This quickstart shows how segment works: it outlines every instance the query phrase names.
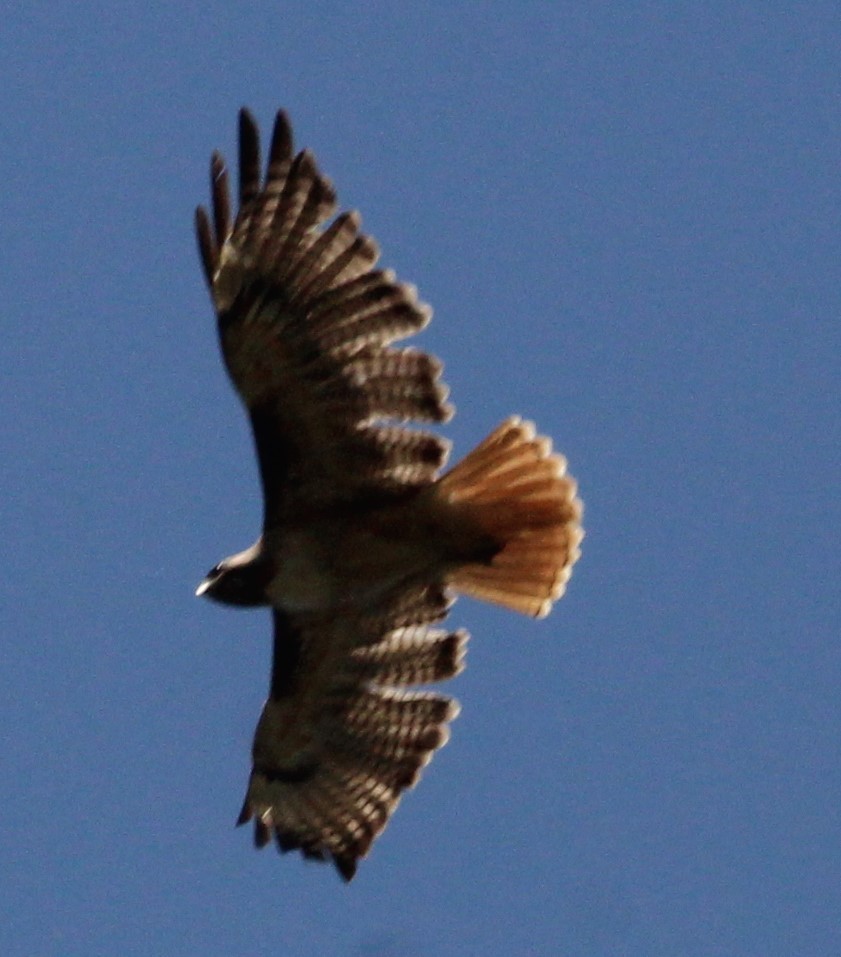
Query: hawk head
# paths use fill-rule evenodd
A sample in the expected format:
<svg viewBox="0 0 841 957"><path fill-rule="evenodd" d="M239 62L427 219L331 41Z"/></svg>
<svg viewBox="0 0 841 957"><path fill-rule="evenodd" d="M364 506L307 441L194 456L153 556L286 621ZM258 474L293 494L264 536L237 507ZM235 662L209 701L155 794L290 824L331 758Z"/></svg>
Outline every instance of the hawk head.
<svg viewBox="0 0 841 957"><path fill-rule="evenodd" d="M259 542L244 551L223 560L212 568L196 590L196 596L205 596L221 603L245 607L261 606L269 603L266 594L266 585L270 573Z"/></svg>

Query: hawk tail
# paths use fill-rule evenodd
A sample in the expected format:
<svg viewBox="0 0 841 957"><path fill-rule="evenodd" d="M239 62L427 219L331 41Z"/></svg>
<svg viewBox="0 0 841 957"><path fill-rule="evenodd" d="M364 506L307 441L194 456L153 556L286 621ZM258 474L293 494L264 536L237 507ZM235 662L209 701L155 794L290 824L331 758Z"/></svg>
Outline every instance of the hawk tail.
<svg viewBox="0 0 841 957"><path fill-rule="evenodd" d="M437 493L472 519L481 531L500 545L489 562L462 564L448 581L459 592L535 617L544 617L562 594L580 552L582 506L576 495L577 484L566 472L566 461L561 455L552 453L550 439L536 435L533 424L515 416L506 420L437 483Z"/></svg>

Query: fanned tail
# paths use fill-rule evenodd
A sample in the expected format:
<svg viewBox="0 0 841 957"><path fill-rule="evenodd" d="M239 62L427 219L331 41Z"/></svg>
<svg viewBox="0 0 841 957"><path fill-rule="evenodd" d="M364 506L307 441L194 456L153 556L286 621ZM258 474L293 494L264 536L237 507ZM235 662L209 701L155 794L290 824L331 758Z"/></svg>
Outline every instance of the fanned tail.
<svg viewBox="0 0 841 957"><path fill-rule="evenodd" d="M566 472L566 461L561 455L552 453L550 439L536 435L533 424L514 416L504 422L437 483L436 493L471 517L481 531L499 543L499 549L489 562L465 564L450 576L450 584L460 592L535 617L544 617L563 593L573 566L580 554L582 506L576 495L577 484Z"/></svg>

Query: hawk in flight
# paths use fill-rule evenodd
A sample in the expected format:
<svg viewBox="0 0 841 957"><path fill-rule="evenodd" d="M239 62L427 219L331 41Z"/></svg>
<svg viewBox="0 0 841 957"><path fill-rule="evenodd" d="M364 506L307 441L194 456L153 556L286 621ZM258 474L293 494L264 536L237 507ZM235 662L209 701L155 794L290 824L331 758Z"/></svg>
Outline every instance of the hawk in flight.
<svg viewBox="0 0 841 957"><path fill-rule="evenodd" d="M218 152L211 159L212 216L199 207L195 219L200 255L216 314L223 361L250 418L263 490L263 531L253 546L215 565L196 593L235 606L269 606L273 616L273 658L269 694L256 729L250 778L238 824L253 820L255 844L262 848L273 836L282 852L298 849L308 858L332 862L348 881L407 790L448 736L448 723L458 714L455 700L418 687L455 676L462 669L467 633L439 628L456 593L470 595L534 617L545 616L563 591L579 552L581 506L563 460L527 421L509 417L456 466L441 474L450 446L417 423L444 422L451 416L438 360L422 351L393 344L425 327L431 314L412 286L398 282L392 271L375 268L379 251L353 211L336 216L336 192L307 150L295 154L288 116L277 113L265 177L261 173L259 134L253 116L244 109L239 116L239 210L232 216L226 167Z"/></svg>

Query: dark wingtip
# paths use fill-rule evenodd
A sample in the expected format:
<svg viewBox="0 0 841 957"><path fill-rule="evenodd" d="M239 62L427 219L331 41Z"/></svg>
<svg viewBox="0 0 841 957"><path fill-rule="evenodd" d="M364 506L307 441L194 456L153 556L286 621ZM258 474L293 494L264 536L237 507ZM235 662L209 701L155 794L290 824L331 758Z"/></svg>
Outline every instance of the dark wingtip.
<svg viewBox="0 0 841 957"><path fill-rule="evenodd" d="M236 822L237 827L242 826L252 819L253 813L250 803L247 797L246 797Z"/></svg>
<svg viewBox="0 0 841 957"><path fill-rule="evenodd" d="M267 173L267 183L279 175L281 169L291 160L293 151L293 137L291 125L288 116L283 109L277 111L272 136Z"/></svg>
<svg viewBox="0 0 841 957"><path fill-rule="evenodd" d="M223 157L218 151L214 151L211 158L211 187L214 225L216 245L219 250L226 240L230 232L231 224L230 200L228 186L228 175Z"/></svg>
<svg viewBox="0 0 841 957"><path fill-rule="evenodd" d="M212 235L208 214L204 207L198 206L195 212L195 226L199 252L203 269L208 286L212 288L214 277L218 263L218 251Z"/></svg>
<svg viewBox="0 0 841 957"><path fill-rule="evenodd" d="M218 180L225 172L225 161L220 151L214 150L211 156L211 164L210 168L211 176L211 186L213 188Z"/></svg>
<svg viewBox="0 0 841 957"><path fill-rule="evenodd" d="M333 859L336 869L344 881L348 883L352 880L356 873L358 864L358 860L353 856L334 855Z"/></svg>
<svg viewBox="0 0 841 957"><path fill-rule="evenodd" d="M254 822L254 845L256 849L261 849L267 845L271 839L271 830L261 819L256 818Z"/></svg>
<svg viewBox="0 0 841 957"><path fill-rule="evenodd" d="M239 187L240 207L244 206L258 194L260 187L260 143L259 128L253 115L248 108L242 107L239 112Z"/></svg>
<svg viewBox="0 0 841 957"><path fill-rule="evenodd" d="M275 836L277 845L280 853L284 854L297 849L299 845L297 837L293 834L277 830Z"/></svg>

